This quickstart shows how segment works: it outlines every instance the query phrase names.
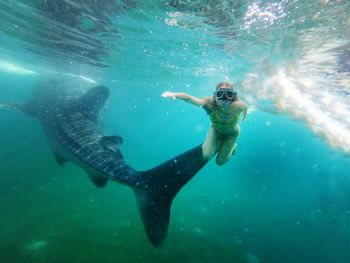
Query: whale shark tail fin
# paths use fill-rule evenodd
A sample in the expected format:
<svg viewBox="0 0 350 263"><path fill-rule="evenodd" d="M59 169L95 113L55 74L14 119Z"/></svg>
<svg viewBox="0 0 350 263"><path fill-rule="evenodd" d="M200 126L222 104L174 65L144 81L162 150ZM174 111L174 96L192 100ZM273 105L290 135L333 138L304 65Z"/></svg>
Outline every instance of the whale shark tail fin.
<svg viewBox="0 0 350 263"><path fill-rule="evenodd" d="M158 166L146 171L140 173L138 184L142 184L143 188L133 188L136 195L138 209L147 235L152 244L159 248L165 240L169 223L171 205L174 198L179 191L208 161L203 158L201 145L196 147L169 160Z"/></svg>

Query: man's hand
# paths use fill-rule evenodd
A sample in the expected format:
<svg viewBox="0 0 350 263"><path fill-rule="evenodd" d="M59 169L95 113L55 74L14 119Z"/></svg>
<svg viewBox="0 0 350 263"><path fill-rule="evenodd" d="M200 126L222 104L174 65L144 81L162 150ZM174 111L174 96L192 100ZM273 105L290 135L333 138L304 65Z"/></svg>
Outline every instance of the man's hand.
<svg viewBox="0 0 350 263"><path fill-rule="evenodd" d="M168 91L166 91L162 93L161 96L166 98L169 97L175 100L176 98L176 93Z"/></svg>
<svg viewBox="0 0 350 263"><path fill-rule="evenodd" d="M188 103L190 103L199 106L203 106L205 102L203 99L199 99L199 98L193 96L186 93L180 92L174 92L166 91L161 94L162 97L169 97L175 100L176 99L182 100Z"/></svg>

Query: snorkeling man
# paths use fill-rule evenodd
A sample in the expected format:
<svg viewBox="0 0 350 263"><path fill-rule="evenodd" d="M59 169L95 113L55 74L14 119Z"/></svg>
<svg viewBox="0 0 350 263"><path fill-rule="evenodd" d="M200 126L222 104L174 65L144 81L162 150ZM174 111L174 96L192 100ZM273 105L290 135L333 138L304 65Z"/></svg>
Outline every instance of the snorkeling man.
<svg viewBox="0 0 350 263"><path fill-rule="evenodd" d="M206 140L202 147L203 155L208 160L214 156L217 152L216 162L218 165L222 165L228 161L234 153L237 146L236 142L237 138L240 133L240 128L238 124L239 117L242 113L242 121L244 121L247 115L247 108L246 104L238 98L237 92L234 91L233 86L230 82L221 82L217 84L213 97L206 97L202 99L180 92L173 92L167 91L161 94L164 97L169 97L175 99L179 99L192 104L203 107L209 116L211 121L211 125L208 132Z"/></svg>

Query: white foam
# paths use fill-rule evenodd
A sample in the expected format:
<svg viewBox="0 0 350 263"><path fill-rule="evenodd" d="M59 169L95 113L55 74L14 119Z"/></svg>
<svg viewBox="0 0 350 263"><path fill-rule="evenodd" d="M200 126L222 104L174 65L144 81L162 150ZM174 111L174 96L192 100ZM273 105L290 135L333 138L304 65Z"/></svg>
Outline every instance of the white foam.
<svg viewBox="0 0 350 263"><path fill-rule="evenodd" d="M255 104L259 108L270 112L287 114L306 123L314 133L326 141L330 146L341 149L350 155L350 109L349 96L344 95L350 86L347 79L350 76L347 73L339 74L339 67L337 61L338 54L334 50L340 49L344 43L335 41L333 44L328 44L316 50L311 50L304 55L301 60L278 68L273 68L273 66L267 66L266 60L262 61L262 66L257 72L247 75L243 85L245 94L248 94L246 98L250 104ZM268 104L260 103L267 100Z"/></svg>

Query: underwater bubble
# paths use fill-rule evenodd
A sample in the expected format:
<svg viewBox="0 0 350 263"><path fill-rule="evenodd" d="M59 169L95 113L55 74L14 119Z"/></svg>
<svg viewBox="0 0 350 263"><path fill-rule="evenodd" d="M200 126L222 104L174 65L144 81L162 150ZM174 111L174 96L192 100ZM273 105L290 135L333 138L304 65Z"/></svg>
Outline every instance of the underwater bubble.
<svg viewBox="0 0 350 263"><path fill-rule="evenodd" d="M266 121L265 124L267 126L271 126L272 122L270 121Z"/></svg>
<svg viewBox="0 0 350 263"><path fill-rule="evenodd" d="M209 209L208 208L203 206L200 206L198 207L200 212L207 214L209 213Z"/></svg>
<svg viewBox="0 0 350 263"><path fill-rule="evenodd" d="M204 235L203 230L201 228L197 227L196 228L195 226L194 231L197 235Z"/></svg>
<svg viewBox="0 0 350 263"><path fill-rule="evenodd" d="M234 243L238 245L242 245L243 243L242 239L237 235L234 235L233 238Z"/></svg>
<svg viewBox="0 0 350 263"><path fill-rule="evenodd" d="M249 263L260 263L260 260L254 255L250 253L249 253L245 255L246 262Z"/></svg>
<svg viewBox="0 0 350 263"><path fill-rule="evenodd" d="M34 240L24 246L24 249L31 252L38 252L38 251L42 250L47 247L48 243L47 241L43 240Z"/></svg>
<svg viewBox="0 0 350 263"><path fill-rule="evenodd" d="M182 216L178 216L177 219L180 223L188 222L187 221L187 219L186 218Z"/></svg>

